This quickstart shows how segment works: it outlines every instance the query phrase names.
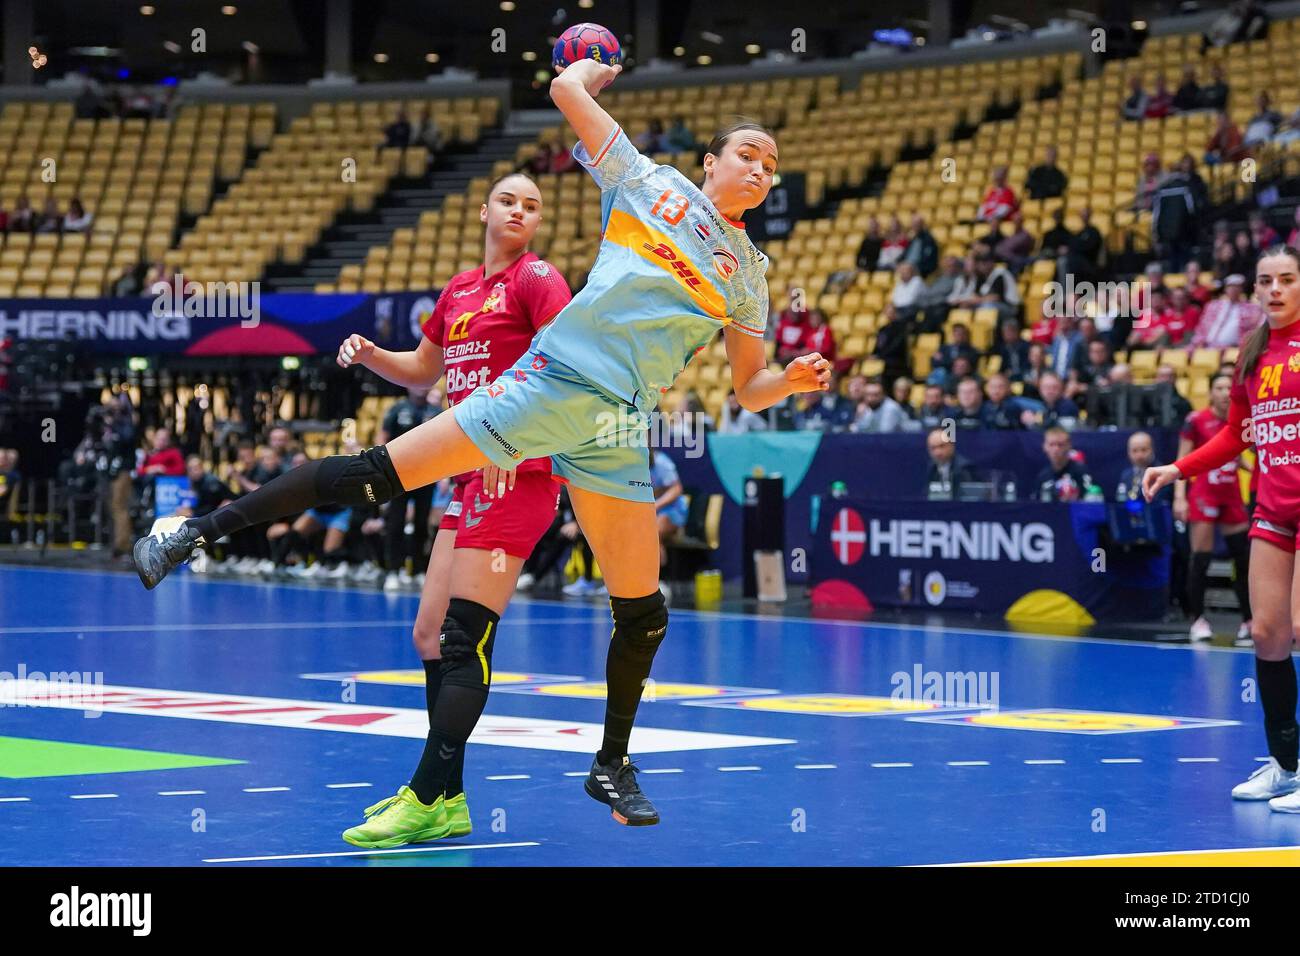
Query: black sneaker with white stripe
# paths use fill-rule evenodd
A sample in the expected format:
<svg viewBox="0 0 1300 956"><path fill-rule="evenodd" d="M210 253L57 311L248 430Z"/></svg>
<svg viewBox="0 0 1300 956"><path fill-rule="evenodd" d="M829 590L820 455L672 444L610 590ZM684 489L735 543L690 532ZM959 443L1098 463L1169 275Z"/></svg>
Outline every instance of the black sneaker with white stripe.
<svg viewBox="0 0 1300 956"><path fill-rule="evenodd" d="M156 519L148 536L140 539L134 544L133 553L134 563L140 578L146 589L152 590L173 569L188 560L197 548L206 543L199 533L185 524L186 518L179 516Z"/></svg>
<svg viewBox="0 0 1300 956"><path fill-rule="evenodd" d="M659 823L659 816L652 803L642 792L634 777L638 769L625 754L612 764L600 764L598 755L594 759L589 775L585 782L585 790L592 798L610 806L613 818L621 824L632 826L647 826Z"/></svg>

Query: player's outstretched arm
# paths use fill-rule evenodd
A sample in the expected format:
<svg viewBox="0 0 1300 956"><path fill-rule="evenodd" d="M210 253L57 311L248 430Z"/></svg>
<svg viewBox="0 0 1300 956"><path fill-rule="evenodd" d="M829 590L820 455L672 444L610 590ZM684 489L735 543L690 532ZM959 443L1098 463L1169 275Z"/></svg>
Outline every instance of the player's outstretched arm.
<svg viewBox="0 0 1300 956"><path fill-rule="evenodd" d="M354 365L362 365L392 383L409 388L431 388L443 374L444 362L443 349L422 336L419 346L414 351L398 352L379 348L373 342L358 334L352 334L342 343L336 360L340 367L347 368Z"/></svg>
<svg viewBox="0 0 1300 956"><path fill-rule="evenodd" d="M549 84L551 98L586 148L589 156L595 158L617 125L615 121L596 101L595 97L618 76L622 69L621 65L610 66L591 59L582 59L568 66L557 68L561 71Z"/></svg>
<svg viewBox="0 0 1300 956"><path fill-rule="evenodd" d="M725 347L731 371L733 388L742 407L751 412L762 411L778 403L790 395L803 392L828 390L831 371L831 363L816 352L796 358L779 374L767 368L764 339L728 327L724 331Z"/></svg>

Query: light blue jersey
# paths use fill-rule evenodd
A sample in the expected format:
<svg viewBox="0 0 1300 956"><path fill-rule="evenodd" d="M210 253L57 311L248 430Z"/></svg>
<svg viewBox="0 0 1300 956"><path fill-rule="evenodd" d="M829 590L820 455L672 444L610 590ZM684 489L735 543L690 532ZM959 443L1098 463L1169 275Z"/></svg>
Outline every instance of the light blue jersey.
<svg viewBox="0 0 1300 956"><path fill-rule="evenodd" d="M697 186L674 167L656 164L639 153L620 127L616 127L593 160L580 141L572 152L602 189L602 241L586 285L534 339L533 348L564 363L615 398L649 413L691 358L727 324L761 339L768 317L767 257L754 246L741 225L727 220Z"/></svg>

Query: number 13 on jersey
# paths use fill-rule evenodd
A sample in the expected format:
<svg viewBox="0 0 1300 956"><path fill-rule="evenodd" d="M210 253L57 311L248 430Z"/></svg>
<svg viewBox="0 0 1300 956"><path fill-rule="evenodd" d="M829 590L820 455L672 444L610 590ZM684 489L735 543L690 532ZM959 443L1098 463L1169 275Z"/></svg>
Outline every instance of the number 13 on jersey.
<svg viewBox="0 0 1300 956"><path fill-rule="evenodd" d="M681 221L689 207L689 201L687 197L674 193L670 190L665 190L658 198L651 210L652 215L660 216L671 225L677 225Z"/></svg>

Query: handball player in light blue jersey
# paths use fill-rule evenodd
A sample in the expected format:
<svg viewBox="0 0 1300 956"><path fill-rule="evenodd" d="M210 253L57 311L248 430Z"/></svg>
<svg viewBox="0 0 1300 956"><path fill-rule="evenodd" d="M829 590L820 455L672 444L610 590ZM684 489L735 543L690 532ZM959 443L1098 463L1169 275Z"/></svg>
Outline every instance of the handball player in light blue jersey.
<svg viewBox="0 0 1300 956"><path fill-rule="evenodd" d="M504 375L479 388L454 409L360 455L317 458L198 520L164 519L134 549L137 571L149 589L198 548L244 527L324 504L365 506L492 463L507 471L523 460L550 456L555 476L568 483L572 506L609 589L614 627L606 662L607 703L603 738L584 786L589 796L609 806L616 821L633 826L658 823L658 812L639 787L627 750L640 696L668 622L666 603L659 589L659 542L642 415L651 411L687 362L722 330L735 393L744 409L761 411L796 393L828 390L831 364L817 352L797 358L779 372L767 368L763 334L768 315L767 259L746 236L741 215L766 200L779 161L774 136L758 124L740 123L717 133L704 156L705 181L698 187L672 167L655 164L640 154L596 98L622 68L583 59L566 68L551 81L550 95L580 140L573 153L602 189L602 242L586 286L534 339L529 350ZM487 702L497 615L485 607L461 621L449 612L442 629L442 685L429 730L450 771Z"/></svg>

